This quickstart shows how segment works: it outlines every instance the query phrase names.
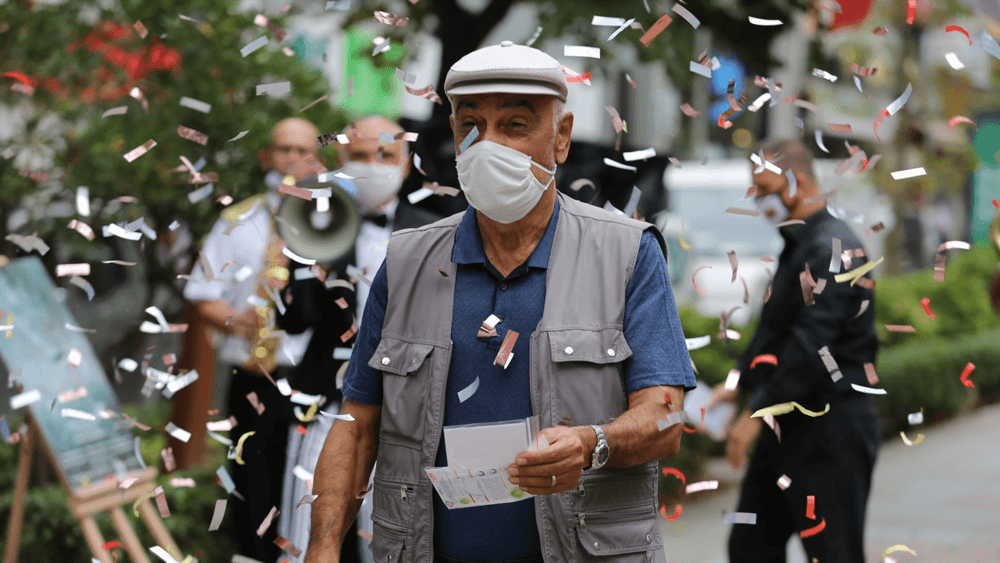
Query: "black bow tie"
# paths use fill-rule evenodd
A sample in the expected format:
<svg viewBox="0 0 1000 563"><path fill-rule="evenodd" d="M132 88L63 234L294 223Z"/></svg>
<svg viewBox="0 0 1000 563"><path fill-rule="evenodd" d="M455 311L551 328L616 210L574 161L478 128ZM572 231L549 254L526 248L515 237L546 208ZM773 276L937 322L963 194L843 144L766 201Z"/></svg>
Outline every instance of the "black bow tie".
<svg viewBox="0 0 1000 563"><path fill-rule="evenodd" d="M389 221L388 217L384 214L380 214L378 215L367 215L363 216L363 220L373 223L378 226L384 228L389 225Z"/></svg>

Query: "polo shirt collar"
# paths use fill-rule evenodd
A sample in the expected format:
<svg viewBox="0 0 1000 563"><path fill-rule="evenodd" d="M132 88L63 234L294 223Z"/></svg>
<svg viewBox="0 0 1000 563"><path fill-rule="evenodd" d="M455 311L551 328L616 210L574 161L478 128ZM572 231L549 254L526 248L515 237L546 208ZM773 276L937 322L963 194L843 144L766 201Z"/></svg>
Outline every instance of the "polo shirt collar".
<svg viewBox="0 0 1000 563"><path fill-rule="evenodd" d="M480 232L478 226L478 221L475 209L469 206L456 231L452 257L452 262L459 264L485 264L487 261ZM560 207L559 198L556 198L553 212L547 227L537 246L527 260L526 265L530 268L536 268L547 269Z"/></svg>
<svg viewBox="0 0 1000 563"><path fill-rule="evenodd" d="M806 224L795 224L780 228L779 232L786 241L794 244L804 241L815 240L818 232L821 226L827 219L832 217L825 207L803 219Z"/></svg>

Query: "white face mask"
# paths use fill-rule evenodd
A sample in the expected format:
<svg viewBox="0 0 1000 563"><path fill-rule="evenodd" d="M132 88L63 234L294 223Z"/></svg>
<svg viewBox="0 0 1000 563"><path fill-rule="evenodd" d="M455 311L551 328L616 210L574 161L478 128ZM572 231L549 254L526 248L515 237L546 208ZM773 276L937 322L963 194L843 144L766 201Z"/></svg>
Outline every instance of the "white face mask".
<svg viewBox="0 0 1000 563"><path fill-rule="evenodd" d="M532 210L554 179L555 169L549 170L533 161L531 157L512 148L490 141L483 140L473 145L456 157L456 164L460 186L471 205L491 219L503 224L510 224L523 218ZM533 165L552 176L544 186L530 170Z"/></svg>
<svg viewBox="0 0 1000 563"><path fill-rule="evenodd" d="M363 213L369 214L378 212L379 208L388 202L398 194L403 181L403 173L397 166L386 164L349 161L343 167L343 173L354 177L352 181L356 188L356 199Z"/></svg>
<svg viewBox="0 0 1000 563"><path fill-rule="evenodd" d="M766 220L773 225L776 225L787 220L789 215L789 211L782 201L780 195L771 193L755 201L756 206Z"/></svg>

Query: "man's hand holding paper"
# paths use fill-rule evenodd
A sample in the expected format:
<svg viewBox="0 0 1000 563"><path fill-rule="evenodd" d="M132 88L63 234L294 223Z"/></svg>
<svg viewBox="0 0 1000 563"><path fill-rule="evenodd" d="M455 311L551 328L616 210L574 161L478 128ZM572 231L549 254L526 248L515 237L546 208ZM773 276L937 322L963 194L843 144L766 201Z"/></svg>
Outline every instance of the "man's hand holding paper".
<svg viewBox="0 0 1000 563"><path fill-rule="evenodd" d="M516 463L509 468L511 483L516 484L527 493L535 495L555 494L571 490L577 486L583 469L590 465L590 454L594 449L596 442L596 433L590 427L574 427L556 426L540 431L539 449L525 451L517 456ZM556 477L553 485L552 476ZM547 441L547 446L541 438Z"/></svg>

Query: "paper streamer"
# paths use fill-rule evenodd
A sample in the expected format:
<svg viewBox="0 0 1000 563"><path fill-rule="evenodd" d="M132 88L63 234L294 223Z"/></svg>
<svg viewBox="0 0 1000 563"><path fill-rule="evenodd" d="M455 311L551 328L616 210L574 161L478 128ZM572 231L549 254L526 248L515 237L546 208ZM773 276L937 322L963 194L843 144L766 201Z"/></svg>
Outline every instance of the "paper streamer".
<svg viewBox="0 0 1000 563"><path fill-rule="evenodd" d="M703 481L691 484L686 486L685 493L690 494L696 492L707 490L713 490L718 489L719 482L716 480L711 481Z"/></svg>
<svg viewBox="0 0 1000 563"><path fill-rule="evenodd" d="M876 262L869 262L849 272L836 275L834 279L837 283L841 283L850 280L852 286L856 284L858 279L884 261L884 257L880 257Z"/></svg>
<svg viewBox="0 0 1000 563"><path fill-rule="evenodd" d="M186 443L191 438L191 433L178 427L171 422L169 422L165 428L166 432L176 439Z"/></svg>
<svg viewBox="0 0 1000 563"><path fill-rule="evenodd" d="M882 552L882 558L886 557L890 553L897 551L904 551L908 552L916 557L916 552L912 549L902 544L898 544L888 548Z"/></svg>
<svg viewBox="0 0 1000 563"><path fill-rule="evenodd" d="M972 372L976 366L972 362L966 363L966 365L961 374L960 379L963 385L969 388L975 388L975 383L968 379Z"/></svg>
<svg viewBox="0 0 1000 563"><path fill-rule="evenodd" d="M245 58L250 54L264 46L269 42L267 35L260 37L243 47L240 51L241 55Z"/></svg>
<svg viewBox="0 0 1000 563"><path fill-rule="evenodd" d="M816 417L824 415L829 412L831 404L827 403L824 411L818 412L811 411L803 407L795 401L790 402L782 403L761 409L752 414L750 418L760 418L768 415L777 416L789 413L797 409L803 414L812 417Z"/></svg>
<svg viewBox="0 0 1000 563"><path fill-rule="evenodd" d="M211 111L211 104L206 103L196 99L184 96L180 99L180 105L206 114Z"/></svg>
<svg viewBox="0 0 1000 563"><path fill-rule="evenodd" d="M678 14L684 19L696 30L700 25L700 20L696 17L689 11L683 6L679 4L674 4L672 11Z"/></svg>
<svg viewBox="0 0 1000 563"><path fill-rule="evenodd" d="M912 441L906 436L904 431L900 432L902 439L907 446L911 446L916 445L922 442L925 436L921 433L918 433L917 437Z"/></svg>
<svg viewBox="0 0 1000 563"><path fill-rule="evenodd" d="M806 538L817 534L824 530L826 526L824 517L820 523L813 527L800 532L800 538Z"/></svg>
<svg viewBox="0 0 1000 563"><path fill-rule="evenodd" d="M256 433L255 431L251 431L243 434L238 440L235 452L235 461L240 465L246 465L242 458L243 449L245 442L248 438Z"/></svg>
<svg viewBox="0 0 1000 563"><path fill-rule="evenodd" d="M757 521L757 517L756 513L738 512L731 512L724 515L724 523L729 524L740 524L755 525Z"/></svg>
<svg viewBox="0 0 1000 563"><path fill-rule="evenodd" d="M216 502L212 518L209 526L208 531L215 531L219 529L225 514L227 503L227 499L217 499Z"/></svg>

